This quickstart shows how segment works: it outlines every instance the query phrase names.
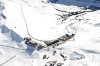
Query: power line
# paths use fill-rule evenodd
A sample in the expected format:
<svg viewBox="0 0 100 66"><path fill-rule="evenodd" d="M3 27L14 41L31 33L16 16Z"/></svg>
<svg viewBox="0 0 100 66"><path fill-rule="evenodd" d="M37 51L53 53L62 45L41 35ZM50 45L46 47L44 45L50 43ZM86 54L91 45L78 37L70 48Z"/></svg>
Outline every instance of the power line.
<svg viewBox="0 0 100 66"><path fill-rule="evenodd" d="M20 4L21 8L21 12L25 23L27 31L28 36L29 34L29 32L27 22L26 20L22 9L23 9L22 6L21 2Z"/></svg>
<svg viewBox="0 0 100 66"><path fill-rule="evenodd" d="M12 57L1 64L0 65L1 66L5 64L11 60L16 57L16 55Z"/></svg>
<svg viewBox="0 0 100 66"><path fill-rule="evenodd" d="M22 49L10 46L4 45L0 45L2 47L6 47L19 50L25 50L27 49Z"/></svg>
<svg viewBox="0 0 100 66"><path fill-rule="evenodd" d="M26 26L27 31L27 35L36 40L39 41L43 42L43 40L41 40L37 39L30 35L27 22L24 15L23 10L22 3L20 1L21 11L22 15Z"/></svg>

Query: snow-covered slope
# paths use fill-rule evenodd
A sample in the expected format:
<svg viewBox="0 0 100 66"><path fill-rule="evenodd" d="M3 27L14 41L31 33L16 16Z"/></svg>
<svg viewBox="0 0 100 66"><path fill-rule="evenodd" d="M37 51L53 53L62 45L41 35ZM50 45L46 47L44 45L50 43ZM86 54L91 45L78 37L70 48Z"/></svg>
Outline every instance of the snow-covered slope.
<svg viewBox="0 0 100 66"><path fill-rule="evenodd" d="M100 66L100 22L100 10L93 11L90 9L85 9L85 8L74 5L65 5L54 3L41 2L41 0L21 0L23 1L17 0L4 0L2 4L6 8L1 7L1 4L0 7L0 51L0 66L23 66L21 65L28 66ZM28 26L28 30L31 36L39 40L53 40L67 33L67 34L71 35L69 34L75 33L75 34L74 38L71 39L61 45L57 46L54 48L50 47L42 48L42 49L36 46L34 47L25 44L25 43L23 39L25 37L30 37L27 32L27 28ZM75 15L76 12L85 12L83 13L82 13ZM60 3L61 0L59 0ZM73 12L74 14L74 15L72 14ZM64 0L66 1L68 0Z"/></svg>

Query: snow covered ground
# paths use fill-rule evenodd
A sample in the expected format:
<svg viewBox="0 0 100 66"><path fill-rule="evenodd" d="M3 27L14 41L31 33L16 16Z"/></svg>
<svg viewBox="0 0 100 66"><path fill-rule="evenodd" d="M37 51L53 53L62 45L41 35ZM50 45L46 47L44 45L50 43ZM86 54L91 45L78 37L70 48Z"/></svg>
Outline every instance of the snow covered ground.
<svg viewBox="0 0 100 66"><path fill-rule="evenodd" d="M68 5L49 3L41 2L41 0L21 0L23 1L17 0L3 0L2 2L4 3L5 9L2 11L0 11L0 54L0 66L23 66L21 65L28 66L100 66L100 23L100 10L93 11L89 9L85 9L84 7L80 7L75 5ZM27 27L28 25L28 30L31 36L39 40L53 40L67 33L68 34L70 34L75 33L75 37L69 40L61 45L57 46L54 48L49 47L40 49L41 48L32 47L25 44L23 38L25 37L29 37L29 35L27 33ZM79 11L90 11L92 12L87 12L77 15L67 16L66 15L72 12L76 12ZM25 19L27 23L27 25L26 26ZM6 17L4 20L4 16ZM61 0L59 0L60 3ZM64 15L65 15L65 17L63 17Z"/></svg>

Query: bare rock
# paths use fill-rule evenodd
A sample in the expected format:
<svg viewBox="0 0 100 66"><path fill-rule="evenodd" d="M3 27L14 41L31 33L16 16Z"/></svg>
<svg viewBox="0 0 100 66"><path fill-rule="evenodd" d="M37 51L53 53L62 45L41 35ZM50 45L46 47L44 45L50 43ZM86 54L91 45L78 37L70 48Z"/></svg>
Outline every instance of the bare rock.
<svg viewBox="0 0 100 66"><path fill-rule="evenodd" d="M49 61L44 65L47 66L54 66L55 65L57 61Z"/></svg>
<svg viewBox="0 0 100 66"><path fill-rule="evenodd" d="M57 66L63 66L65 64L63 63L57 63Z"/></svg>

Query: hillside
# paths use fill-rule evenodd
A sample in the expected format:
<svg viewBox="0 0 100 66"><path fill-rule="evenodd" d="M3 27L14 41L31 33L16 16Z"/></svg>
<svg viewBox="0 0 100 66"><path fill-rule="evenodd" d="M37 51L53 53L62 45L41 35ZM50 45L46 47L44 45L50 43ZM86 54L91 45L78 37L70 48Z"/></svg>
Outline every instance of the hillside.
<svg viewBox="0 0 100 66"><path fill-rule="evenodd" d="M20 0L0 0L0 66L23 66L21 65L28 66L99 66L100 64L100 17L100 4L99 0L80 0L82 1L76 0L48 0L50 1L46 0ZM28 42L28 38L30 39Z"/></svg>

